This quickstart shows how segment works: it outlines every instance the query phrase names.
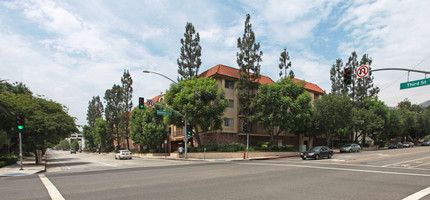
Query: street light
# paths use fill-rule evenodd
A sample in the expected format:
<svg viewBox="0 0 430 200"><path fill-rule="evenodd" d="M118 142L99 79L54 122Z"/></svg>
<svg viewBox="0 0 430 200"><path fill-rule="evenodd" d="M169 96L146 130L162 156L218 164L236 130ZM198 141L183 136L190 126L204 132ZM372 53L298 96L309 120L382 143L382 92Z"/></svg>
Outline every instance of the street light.
<svg viewBox="0 0 430 200"><path fill-rule="evenodd" d="M187 145L188 141L187 132L187 120L185 115L180 114L184 119L185 123L184 126L184 140L185 146L184 144L185 148L185 159L187 159ZM143 70L143 73L151 73L159 75L169 80L178 85L183 89L184 89L184 87L178 83L168 77L164 75L159 73L146 70ZM175 112L177 112L176 110Z"/></svg>
<svg viewBox="0 0 430 200"><path fill-rule="evenodd" d="M143 73L151 73L159 75L169 80L178 85L183 89L184 89L184 87L178 83L168 77L164 75L159 73L146 70L144 70Z"/></svg>

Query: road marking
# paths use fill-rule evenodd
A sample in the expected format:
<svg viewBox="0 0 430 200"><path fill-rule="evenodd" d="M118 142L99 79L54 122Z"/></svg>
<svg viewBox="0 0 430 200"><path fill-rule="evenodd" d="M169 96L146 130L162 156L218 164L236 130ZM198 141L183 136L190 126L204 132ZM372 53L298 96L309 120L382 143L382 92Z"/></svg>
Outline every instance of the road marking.
<svg viewBox="0 0 430 200"><path fill-rule="evenodd" d="M426 152L430 152L430 150L427 150L425 151L410 152L406 153L394 154L382 156L376 157L369 157L355 160L351 160L342 162L343 163L356 162L368 160L383 158L390 157L406 155L413 154L421 153Z"/></svg>
<svg viewBox="0 0 430 200"><path fill-rule="evenodd" d="M404 161L396 163L385 165L382 167L387 167L393 165L398 165L403 163L412 162L425 159L430 158L430 156L422 158L406 161Z"/></svg>
<svg viewBox="0 0 430 200"><path fill-rule="evenodd" d="M66 168L68 169L66 170L70 170L71 168L67 166L62 162L59 162ZM49 154L53 156L55 160L59 160L58 159L54 154Z"/></svg>
<svg viewBox="0 0 430 200"><path fill-rule="evenodd" d="M113 165L105 163L99 162L97 162L97 163L108 166L117 167L117 165Z"/></svg>
<svg viewBox="0 0 430 200"><path fill-rule="evenodd" d="M415 176L426 177L430 177L430 174L420 174L412 173L392 172L383 171L367 170L354 169L338 168L331 167L311 166L300 165L286 164L273 164L255 163L237 163L235 164L250 165L263 165L282 166L292 167L305 168L323 169L330 170L350 171L358 172L373 173L374 173L397 175Z"/></svg>
<svg viewBox="0 0 430 200"><path fill-rule="evenodd" d="M403 199L404 200L416 200L421 198L429 194L430 194L430 187L429 187L425 189L424 189L413 194Z"/></svg>
<svg viewBox="0 0 430 200"><path fill-rule="evenodd" d="M52 182L43 174L42 173L39 177L46 188L52 200L65 200L64 198Z"/></svg>

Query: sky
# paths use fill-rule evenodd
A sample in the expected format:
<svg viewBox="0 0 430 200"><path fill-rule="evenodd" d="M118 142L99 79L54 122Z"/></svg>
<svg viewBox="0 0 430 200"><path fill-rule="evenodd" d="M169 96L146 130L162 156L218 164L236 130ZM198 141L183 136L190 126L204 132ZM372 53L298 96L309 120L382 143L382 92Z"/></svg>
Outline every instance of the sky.
<svg viewBox="0 0 430 200"><path fill-rule="evenodd" d="M155 71L176 80L181 44L187 22L192 23L199 34L202 51L200 73L220 64L238 68L236 61L237 39L243 35L246 14L250 14L252 27L263 54L261 65L261 74L270 77L275 81L279 80L279 56L285 47L289 53L295 77L316 84L329 94L331 90L330 68L339 58L345 62L354 50L360 58L367 53L372 59L372 69L401 68L430 71L430 1L416 0L370 0L350 1L332 0L328 1L310 0L270 0L266 1L250 0L236 1L228 0L93 0L56 1L46 0L0 0L0 79L10 82L22 82L36 95L53 100L66 106L70 115L77 118L77 125L87 125L86 115L89 101L95 96L103 97L107 89L111 89L114 84L120 84L124 70L129 70L133 80L133 105L137 106L139 97L152 98L169 89L170 81L155 74L143 74L143 70ZM381 71L373 73L375 85L382 89L377 97L390 107L407 98L411 103L420 104L430 99L430 85L401 90L399 83L427 78L426 74L401 71Z"/></svg>

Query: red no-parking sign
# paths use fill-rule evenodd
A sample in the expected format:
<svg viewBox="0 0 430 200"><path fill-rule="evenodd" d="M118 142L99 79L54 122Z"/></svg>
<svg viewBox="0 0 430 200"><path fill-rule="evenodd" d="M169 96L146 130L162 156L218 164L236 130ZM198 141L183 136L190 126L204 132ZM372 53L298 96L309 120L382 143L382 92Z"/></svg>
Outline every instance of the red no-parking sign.
<svg viewBox="0 0 430 200"><path fill-rule="evenodd" d="M362 66L360 66L357 71L356 73L359 79L360 78L361 78L365 77L369 75L369 70L368 66L364 65Z"/></svg>
<svg viewBox="0 0 430 200"><path fill-rule="evenodd" d="M148 100L147 103L146 103L149 108L150 108L154 107L154 101L152 100Z"/></svg>

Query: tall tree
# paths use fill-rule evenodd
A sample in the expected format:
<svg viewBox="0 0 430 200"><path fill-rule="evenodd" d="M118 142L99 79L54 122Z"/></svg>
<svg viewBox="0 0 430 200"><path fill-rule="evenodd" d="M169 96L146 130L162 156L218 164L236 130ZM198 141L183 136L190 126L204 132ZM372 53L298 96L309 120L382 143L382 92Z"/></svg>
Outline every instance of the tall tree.
<svg viewBox="0 0 430 200"><path fill-rule="evenodd" d="M254 120L263 125L268 131L270 138L270 147L275 144L275 142L279 135L283 132L298 134L306 133L308 128L311 126L311 118L313 111L311 103L311 96L304 90L304 82L296 83L290 78L284 78L277 82L270 85L265 84L260 86L257 95L256 100L252 105L256 112L253 116Z"/></svg>
<svg viewBox="0 0 430 200"><path fill-rule="evenodd" d="M181 77L177 78L180 80L188 80L193 77L198 75L198 71L201 64L201 58L200 60L201 52L201 47L199 43L200 40L199 33L195 31L194 26L190 23L186 23L184 37L180 41L182 45L181 49L180 58L177 59L178 67L178 72Z"/></svg>
<svg viewBox="0 0 430 200"><path fill-rule="evenodd" d="M94 128L95 127L91 127L88 125L84 125L82 128L82 134L85 140L85 145L86 149L91 150L92 150L96 147L97 147L95 143Z"/></svg>
<svg viewBox="0 0 430 200"><path fill-rule="evenodd" d="M107 150L106 149L111 145L112 139L111 135L108 130L108 126L106 121L101 118L97 118L95 122L94 131L94 138L95 144L99 149L99 153L101 149Z"/></svg>
<svg viewBox="0 0 430 200"><path fill-rule="evenodd" d="M239 67L239 71L240 77L236 84L237 94L239 101L239 113L244 116L246 121L251 120L250 115L251 117L253 113L250 106L255 96L255 92L258 87L258 80L260 77L260 63L262 59L263 52L259 50L261 45L255 41L255 35L252 29L252 25L250 22L250 15L247 13L246 18L244 25L244 33L242 38L238 38L237 46L239 50L237 53L237 63Z"/></svg>
<svg viewBox="0 0 430 200"><path fill-rule="evenodd" d="M121 116L123 113L123 102L122 98L123 98L121 86L114 84L112 88L113 89L110 89L106 90L104 98L106 102L105 115L106 120L108 127L109 132L115 135L116 140L118 145L114 148L118 149L121 148L120 145L120 138L121 140L119 125L120 127Z"/></svg>
<svg viewBox="0 0 430 200"><path fill-rule="evenodd" d="M331 94L329 95L325 95L320 99L315 100L314 104L315 108L316 122L320 127L320 129L326 133L326 139L327 145L330 145L333 136L341 136L347 134L346 130L349 130L351 125L350 122L352 118L352 104L351 100L347 97L339 96Z"/></svg>
<svg viewBox="0 0 430 200"><path fill-rule="evenodd" d="M121 79L122 85L123 102L124 108L124 113L122 119L123 124L125 125L124 128L124 135L126 139L127 145L127 149L130 149L129 139L130 135L130 128L129 130L130 119L129 114L133 107L132 98L133 93L133 89L132 87L133 81L131 76L128 70L124 70L124 71L123 75Z"/></svg>
<svg viewBox="0 0 430 200"><path fill-rule="evenodd" d="M104 110L103 105L101 101L99 96L93 96L91 101L88 102L87 118L88 124L92 129L94 127L95 119L98 118L102 118L103 116Z"/></svg>
<svg viewBox="0 0 430 200"><path fill-rule="evenodd" d="M357 53L354 51L348 59L348 61L345 65L345 68L351 67L353 74L351 78L352 84L348 86L348 91L350 91L349 95L353 100L355 102L363 102L367 98L376 98L380 90L380 89L373 84L374 77L370 74L366 77L362 78L358 78L355 72L357 71L359 67L363 65L367 65L370 71L371 69L372 59L366 54L363 55L360 61L358 61Z"/></svg>
<svg viewBox="0 0 430 200"><path fill-rule="evenodd" d="M342 59L337 59L336 62L336 64L333 64L331 69L330 72L330 79L332 83L331 94L337 95L340 96L347 95L348 93L348 88L346 84L344 83L343 78L344 73L343 68L343 64Z"/></svg>
<svg viewBox="0 0 430 200"><path fill-rule="evenodd" d="M143 110L136 108L131 115L130 123L132 131L131 137L136 143L147 146L149 150L150 149L155 149L158 145L162 144L164 139L166 139L166 133L167 135L166 126L163 120L163 116L157 114L156 109L152 109L146 108Z"/></svg>
<svg viewBox="0 0 430 200"><path fill-rule="evenodd" d="M201 145L199 132L204 132L218 130L222 130L223 115L228 104L222 89L218 88L218 84L216 80L212 78L194 78L187 81L181 81L180 84L185 88L183 89L177 85L171 85L170 89L166 92L165 99L166 104L173 109L183 114L187 117L187 123L191 125L195 128L194 136L199 146ZM184 125L182 118L176 115L167 116L167 124L173 124L178 127L183 127Z"/></svg>
<svg viewBox="0 0 430 200"><path fill-rule="evenodd" d="M280 61L279 65L280 73L279 72L280 78L282 78L283 72L285 69L284 76L287 77L287 69L291 67L291 63L289 54L286 50L286 48L285 47L283 52L281 52L279 60ZM294 78L294 72L291 70L288 76L291 78Z"/></svg>

